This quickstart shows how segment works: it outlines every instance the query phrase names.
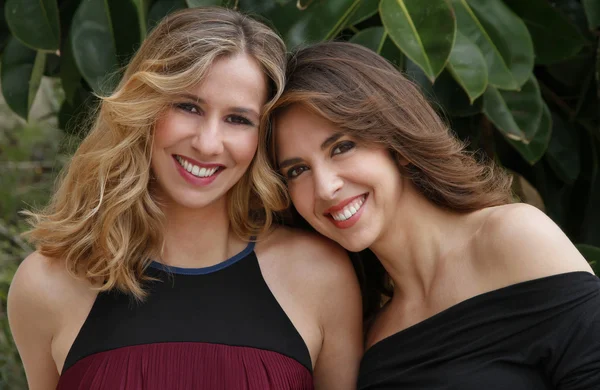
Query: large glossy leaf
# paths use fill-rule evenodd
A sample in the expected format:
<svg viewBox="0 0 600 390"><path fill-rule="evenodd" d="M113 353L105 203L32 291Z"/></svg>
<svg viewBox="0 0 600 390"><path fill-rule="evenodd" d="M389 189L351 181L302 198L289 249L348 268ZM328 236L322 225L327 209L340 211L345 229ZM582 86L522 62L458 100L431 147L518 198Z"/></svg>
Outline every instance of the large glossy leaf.
<svg viewBox="0 0 600 390"><path fill-rule="evenodd" d="M60 43L60 28L58 7L56 0L7 0L5 7L5 14L7 22L12 33L22 42L26 45L37 50L55 51L58 50Z"/></svg>
<svg viewBox="0 0 600 390"><path fill-rule="evenodd" d="M483 94L488 84L488 73L486 61L478 47L458 30L456 37L456 41L452 50L447 68L469 97L471 104L477 98Z"/></svg>
<svg viewBox="0 0 600 390"><path fill-rule="evenodd" d="M442 72L432 85L432 83L422 69L413 62L407 59L405 67L405 74L419 85L421 89L432 103L442 109L446 113L456 117L472 116L482 111L482 99L477 100L472 104L469 98L461 87L447 71Z"/></svg>
<svg viewBox="0 0 600 390"><path fill-rule="evenodd" d="M222 4L222 0L186 0L188 7L192 8L196 7L211 6L221 6Z"/></svg>
<svg viewBox="0 0 600 390"><path fill-rule="evenodd" d="M568 18L555 8L550 5L547 0L503 0L526 24L532 38L536 55L535 62L539 64L550 64L569 58L579 52L586 42L586 40L576 27L570 22Z"/></svg>
<svg viewBox="0 0 600 390"><path fill-rule="evenodd" d="M147 17L150 7L151 0L132 0L137 10L138 16L138 22L140 30L139 32L140 36L140 41L145 39L147 31Z"/></svg>
<svg viewBox="0 0 600 390"><path fill-rule="evenodd" d="M139 12L134 0L104 0L107 14L110 19L111 34L114 42L119 65L123 66L127 64L130 58L135 51L139 47L141 40Z"/></svg>
<svg viewBox="0 0 600 390"><path fill-rule="evenodd" d="M76 11L71 28L71 40L74 59L83 77L96 93L103 95L111 91L114 84L109 81L119 65L114 35L110 24L109 11L103 0L84 0Z"/></svg>
<svg viewBox="0 0 600 390"><path fill-rule="evenodd" d="M447 62L454 43L456 32L456 20L450 4L444 0L430 0L426 2L419 0L381 0L380 7L380 14L384 27L391 38L407 57L423 69L428 78L433 81L443 70Z"/></svg>
<svg viewBox="0 0 600 390"><path fill-rule="evenodd" d="M355 25L375 15L378 11L379 4L380 0L362 0L360 4L352 14L347 22L347 26Z"/></svg>
<svg viewBox="0 0 600 390"><path fill-rule="evenodd" d="M152 29L161 20L168 14L177 10L186 8L187 6L185 0L156 0L151 6L147 16L147 20L148 30Z"/></svg>
<svg viewBox="0 0 600 390"><path fill-rule="evenodd" d="M550 141L552 130L552 119L551 112L545 104L543 106L543 111L539 125L539 126L533 139L528 143L506 137L508 141L521 155L529 164L533 165L543 157L548 147Z"/></svg>
<svg viewBox="0 0 600 390"><path fill-rule="evenodd" d="M600 27L600 1L596 0L582 0L585 10L590 30Z"/></svg>
<svg viewBox="0 0 600 390"><path fill-rule="evenodd" d="M311 0L300 2L289 2L282 6L278 6L271 9L264 15L272 21L275 27L283 37L289 48L292 48L298 45L316 42L333 38L345 27L350 17L361 3L361 0Z"/></svg>
<svg viewBox="0 0 600 390"><path fill-rule="evenodd" d="M377 53L381 51L386 35L385 31L383 27L372 27L360 31L351 38L350 42L362 45L372 50Z"/></svg>
<svg viewBox="0 0 600 390"><path fill-rule="evenodd" d="M91 124L88 119L92 111L98 104L96 97L80 85L75 92L72 102L65 100L61 106L58 115L58 126L67 133L79 136L84 136L88 131Z"/></svg>
<svg viewBox="0 0 600 390"><path fill-rule="evenodd" d="M255 0L235 0L237 3L237 8L244 12L252 15L256 15L256 14L264 16L269 14L272 11L286 5L291 0L277 0L273 1ZM268 20L264 20L268 24L272 23Z"/></svg>
<svg viewBox="0 0 600 390"><path fill-rule="evenodd" d="M71 36L69 35L66 42L65 42L61 51L60 60L60 74L61 84L65 94L65 98L69 103L73 104L73 100L75 93L81 82L81 73L80 73L74 58L72 48Z"/></svg>
<svg viewBox="0 0 600 390"><path fill-rule="evenodd" d="M547 161L559 178L569 184L573 184L580 174L581 167L578 132L572 126L568 126L557 114L552 115L553 122L552 135L548 149L545 155Z"/></svg>
<svg viewBox="0 0 600 390"><path fill-rule="evenodd" d="M536 78L532 76L522 88L521 91L500 91L490 85L484 94L484 104L483 111L488 118L507 138L527 143L535 136L540 124L544 105Z"/></svg>
<svg viewBox="0 0 600 390"><path fill-rule="evenodd" d="M385 58L391 63L397 67L401 71L403 71L405 67L406 58L400 50L387 34L385 35L384 41L380 50L379 54Z"/></svg>
<svg viewBox="0 0 600 390"><path fill-rule="evenodd" d="M2 91L4 97L9 107L17 114L23 118L27 119L32 104L40 84L44 69L45 63L45 53L41 51L36 51L24 45L13 36L9 41L2 55L0 69L0 76Z"/></svg>
<svg viewBox="0 0 600 390"><path fill-rule="evenodd" d="M533 69L534 59L533 45L525 24L509 9L499 0L452 0L458 23L458 30L478 46L486 61L488 68L488 79L490 84L500 89L511 90L518 90L527 80Z"/></svg>

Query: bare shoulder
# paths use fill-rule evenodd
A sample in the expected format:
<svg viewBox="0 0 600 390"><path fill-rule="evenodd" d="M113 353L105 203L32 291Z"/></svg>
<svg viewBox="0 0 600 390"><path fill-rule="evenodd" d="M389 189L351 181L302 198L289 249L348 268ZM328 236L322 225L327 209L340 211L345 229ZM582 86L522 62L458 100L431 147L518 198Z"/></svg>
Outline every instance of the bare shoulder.
<svg viewBox="0 0 600 390"><path fill-rule="evenodd" d="M579 271L592 272L591 268L576 248L558 226L544 213L535 207L521 203L493 207L483 212L483 221L474 241L475 250L477 261L487 272L491 271L502 278L501 284L511 284L561 273Z"/></svg>
<svg viewBox="0 0 600 390"><path fill-rule="evenodd" d="M59 261L48 258L37 252L33 252L23 260L14 276L9 290L8 301L8 309L10 321L24 319L30 314L36 318L44 318L43 325L47 327L53 327L59 318L61 309L67 307L71 297L75 298L90 292L89 283L76 279L68 273L64 264Z"/></svg>
<svg viewBox="0 0 600 390"><path fill-rule="evenodd" d="M319 280L333 282L340 278L355 278L355 274L347 253L342 247L330 240L318 234L281 226L278 226L257 245L257 252L259 256L263 253L287 269L297 271L295 275L304 277L309 275Z"/></svg>

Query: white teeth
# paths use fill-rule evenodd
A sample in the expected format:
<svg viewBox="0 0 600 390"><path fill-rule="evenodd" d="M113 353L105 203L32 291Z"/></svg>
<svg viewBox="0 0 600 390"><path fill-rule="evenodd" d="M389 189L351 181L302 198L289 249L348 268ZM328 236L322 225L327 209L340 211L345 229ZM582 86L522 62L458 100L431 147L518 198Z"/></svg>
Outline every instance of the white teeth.
<svg viewBox="0 0 600 390"><path fill-rule="evenodd" d="M195 176L200 177L209 177L215 174L219 167L207 168L202 168L189 162L180 156L176 156L176 159L181 166L188 172Z"/></svg>
<svg viewBox="0 0 600 390"><path fill-rule="evenodd" d="M347 205L341 210L337 212L331 214L332 218L337 221L344 221L350 218L355 214L356 214L361 207L365 200L365 196L362 197L354 201Z"/></svg>

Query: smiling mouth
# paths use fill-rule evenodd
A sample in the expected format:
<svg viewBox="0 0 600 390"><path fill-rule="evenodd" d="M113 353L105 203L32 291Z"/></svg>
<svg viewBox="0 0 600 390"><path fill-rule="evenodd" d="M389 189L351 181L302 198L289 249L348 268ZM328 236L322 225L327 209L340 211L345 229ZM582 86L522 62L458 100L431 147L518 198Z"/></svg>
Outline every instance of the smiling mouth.
<svg viewBox="0 0 600 390"><path fill-rule="evenodd" d="M221 170L224 169L222 166L214 166L206 168L207 167L201 167L190 162L184 158L178 155L173 156L177 162L189 173L194 176L201 178L206 178L210 177L214 175Z"/></svg>
<svg viewBox="0 0 600 390"><path fill-rule="evenodd" d="M341 222L346 221L358 212L362 207L366 199L367 194L365 194L355 199L344 207L344 208L335 212L329 213L330 217L336 221Z"/></svg>

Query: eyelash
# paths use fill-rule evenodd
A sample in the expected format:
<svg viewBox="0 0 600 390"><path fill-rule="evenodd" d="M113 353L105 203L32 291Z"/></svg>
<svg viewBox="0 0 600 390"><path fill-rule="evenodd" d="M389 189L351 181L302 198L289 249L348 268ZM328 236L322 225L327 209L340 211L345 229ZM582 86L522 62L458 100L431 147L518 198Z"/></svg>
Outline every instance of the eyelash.
<svg viewBox="0 0 600 390"><path fill-rule="evenodd" d="M196 105L192 103L179 103L174 105L176 108L191 114L203 114L202 110ZM227 117L226 121L231 124L238 125L255 126L253 122L243 116L237 115L231 115Z"/></svg>
<svg viewBox="0 0 600 390"><path fill-rule="evenodd" d="M335 145L331 152L331 157L341 154L345 153L354 148L356 144L351 141L343 141ZM298 165L300 166L295 166L286 171L285 176L287 180L292 180L300 176L300 174L309 168L305 165ZM299 169L302 169L302 172L294 174L294 172ZM340 151L336 153L336 150Z"/></svg>

